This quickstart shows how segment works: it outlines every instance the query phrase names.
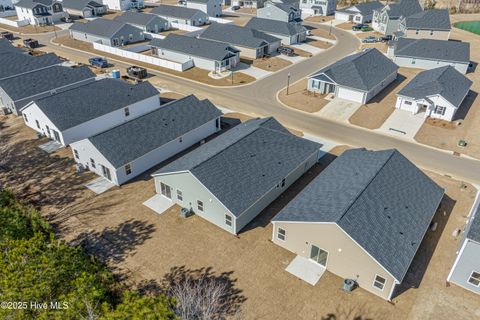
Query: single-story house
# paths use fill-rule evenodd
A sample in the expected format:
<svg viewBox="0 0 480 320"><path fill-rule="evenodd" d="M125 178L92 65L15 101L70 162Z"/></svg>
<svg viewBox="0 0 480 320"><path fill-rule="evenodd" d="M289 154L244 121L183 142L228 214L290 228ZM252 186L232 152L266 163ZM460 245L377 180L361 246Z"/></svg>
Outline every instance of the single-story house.
<svg viewBox="0 0 480 320"><path fill-rule="evenodd" d="M71 37L77 40L93 43L95 42L114 47L126 45L132 43L143 41L145 40L143 30L122 22L107 19L99 18L98 19L92 20L85 23L76 22L69 28Z"/></svg>
<svg viewBox="0 0 480 320"><path fill-rule="evenodd" d="M412 15L423 11L423 7L418 0L400 0L388 3L384 6L380 8L373 10L372 28L376 31L386 35L392 35L398 31L399 26L399 22L402 17L407 17Z"/></svg>
<svg viewBox="0 0 480 320"><path fill-rule="evenodd" d="M299 7L299 2L288 2L284 3L280 2L276 2L269 0L264 3L264 7L257 9L257 17L260 18L276 20L286 22L301 22L301 11Z"/></svg>
<svg viewBox="0 0 480 320"><path fill-rule="evenodd" d="M307 29L299 23L295 22L287 22L276 20L254 17L249 20L245 27L260 31L275 37L281 39L281 44L286 45L294 44L306 41L307 33Z"/></svg>
<svg viewBox="0 0 480 320"><path fill-rule="evenodd" d="M87 0L62 0L63 8L70 16L74 16L83 18L87 18L99 16L108 13L108 7L101 2L103 1Z"/></svg>
<svg viewBox="0 0 480 320"><path fill-rule="evenodd" d="M335 20L354 22L352 23L367 23L372 21L373 17L373 10L380 10L384 6L381 2L377 1L372 1L370 2L359 3L352 6L335 11Z"/></svg>
<svg viewBox="0 0 480 320"><path fill-rule="evenodd" d="M333 15L336 9L337 4L337 0L300 0L300 8L302 12L302 16L324 16Z"/></svg>
<svg viewBox="0 0 480 320"><path fill-rule="evenodd" d="M140 9L144 8L144 0L102 0L103 4L107 5L107 7L111 10L122 11L126 11L132 9Z"/></svg>
<svg viewBox="0 0 480 320"><path fill-rule="evenodd" d="M471 211L465 228L460 246L455 261L447 279L448 283L453 283L475 293L480 294L480 213L480 193L477 193L477 196Z"/></svg>
<svg viewBox="0 0 480 320"><path fill-rule="evenodd" d="M209 23L209 17L206 13L199 10L185 7L181 6L163 5L159 5L152 10L151 13L155 14L172 23L184 24L194 26L201 26Z"/></svg>
<svg viewBox="0 0 480 320"><path fill-rule="evenodd" d="M363 149L347 150L335 160L308 185L273 218L273 230L272 241L278 245L345 279L354 280L358 286L386 300L391 300L397 285L402 283L443 198L444 190L400 153L396 150L371 151Z"/></svg>
<svg viewBox="0 0 480 320"><path fill-rule="evenodd" d="M390 60L383 54L374 47L346 57L320 70L309 77L308 80L307 90L321 94L333 93L335 97L344 99L364 104L375 96L397 78L398 66Z"/></svg>
<svg viewBox="0 0 480 320"><path fill-rule="evenodd" d="M247 58L256 59L275 53L280 46L281 42L279 38L272 36L258 30L229 24L212 23L204 32L200 34L200 38L228 43L240 50L240 55Z"/></svg>
<svg viewBox="0 0 480 320"><path fill-rule="evenodd" d="M94 81L96 76L87 66L77 67L68 67L59 65L20 75L0 81L0 107L6 108L16 115L20 115L20 109L33 100L37 99L78 86Z"/></svg>
<svg viewBox="0 0 480 320"><path fill-rule="evenodd" d="M161 107L159 93L149 82L144 82L134 85L119 79L106 78L91 83L36 100L28 104L21 110L26 125L38 132L58 142L64 146L97 134Z"/></svg>
<svg viewBox="0 0 480 320"><path fill-rule="evenodd" d="M195 144L220 130L220 117L222 113L209 100L201 100L191 95L181 99L173 101L151 112L124 123L98 134L71 144L72 151L76 162L117 185L122 184Z"/></svg>
<svg viewBox="0 0 480 320"><path fill-rule="evenodd" d="M64 63L60 58L53 53L48 53L36 56L33 56L29 54L21 53L10 52L1 54L0 73L0 80L2 80L24 74L47 68L57 65Z"/></svg>
<svg viewBox="0 0 480 320"><path fill-rule="evenodd" d="M193 9L197 9L205 13L209 16L214 17L220 17L222 14L222 0L186 0L186 7L189 8Z"/></svg>
<svg viewBox="0 0 480 320"><path fill-rule="evenodd" d="M216 72L222 72L230 69L234 67L239 63L240 59L239 55L240 51L227 43L191 37L183 35L170 34L164 39L153 39L150 43L153 54L164 59L180 62L189 59L193 60L195 66L199 68Z"/></svg>
<svg viewBox="0 0 480 320"><path fill-rule="evenodd" d="M394 35L408 38L421 39L427 39L448 40L451 29L451 24L449 16L449 9L432 9L419 12L410 16L401 18L399 24L399 32Z"/></svg>
<svg viewBox="0 0 480 320"><path fill-rule="evenodd" d="M7 39L2 37L1 39L0 37L0 54L9 53L17 53L26 54L29 52L20 48L15 46Z"/></svg>
<svg viewBox="0 0 480 320"><path fill-rule="evenodd" d="M238 125L182 157L170 163L153 174L156 192L182 207L192 211L199 216L233 234L237 234L264 209L287 189L293 183L318 161L320 144L295 136L273 118L256 118Z"/></svg>
<svg viewBox="0 0 480 320"><path fill-rule="evenodd" d="M470 44L466 42L451 41L428 39L418 39L401 38L390 42L387 54L398 66L403 67L426 69L432 69L447 65L451 65L463 74L467 73L470 62Z"/></svg>
<svg viewBox="0 0 480 320"><path fill-rule="evenodd" d="M137 12L127 11L121 15L114 18L114 20L120 22L124 23L129 24L144 31L144 32L157 33L165 31L170 29L170 24L167 20L160 17L154 14Z"/></svg>
<svg viewBox="0 0 480 320"><path fill-rule="evenodd" d="M469 92L472 82L466 77L452 66L446 66L428 70L422 71L397 93L397 97L396 108L409 111L415 114L425 111L425 117L429 117L436 118L448 121L452 121L455 114Z"/></svg>
<svg viewBox="0 0 480 320"><path fill-rule="evenodd" d="M53 0L20 0L14 4L18 19L19 20L28 20L31 25L49 25L59 21L63 18L68 17L68 13L63 10L63 5L61 1Z"/></svg>

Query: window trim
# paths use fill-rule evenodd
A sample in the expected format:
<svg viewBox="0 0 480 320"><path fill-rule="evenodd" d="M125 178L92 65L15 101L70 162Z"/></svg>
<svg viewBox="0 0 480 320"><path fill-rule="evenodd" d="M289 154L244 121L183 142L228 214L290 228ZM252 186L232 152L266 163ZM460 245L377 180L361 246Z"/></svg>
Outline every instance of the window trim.
<svg viewBox="0 0 480 320"><path fill-rule="evenodd" d="M197 200L197 208L200 212L204 212L204 205L203 201L199 200ZM201 205L200 204L201 202ZM201 210L200 208L201 207Z"/></svg>
<svg viewBox="0 0 480 320"><path fill-rule="evenodd" d="M286 241L286 230L284 228L280 227L278 227L277 230L276 234L276 238L281 241ZM281 235L280 230L284 231L283 232L283 239L282 239L278 236Z"/></svg>
<svg viewBox="0 0 480 320"><path fill-rule="evenodd" d="M384 291L387 281L387 279L377 274L376 273L372 284L373 287L381 291ZM380 281L377 281L377 277L383 279L384 281L383 286L382 284L382 288L380 288L374 285L378 282L381 283Z"/></svg>
<svg viewBox="0 0 480 320"><path fill-rule="evenodd" d="M90 158L90 164L92 168L96 169L96 164L94 159L92 158Z"/></svg>
<svg viewBox="0 0 480 320"><path fill-rule="evenodd" d="M233 227L233 217L231 215L227 214L225 214L225 224L230 227Z"/></svg>
<svg viewBox="0 0 480 320"><path fill-rule="evenodd" d="M179 189L177 189L176 192L176 196L178 201L183 202L183 192Z"/></svg>
<svg viewBox="0 0 480 320"><path fill-rule="evenodd" d="M472 271L467 281L469 285L471 285L478 288L479 287L480 287L480 272L478 271L472 270ZM478 281L479 283L479 284L476 285L470 282L470 281L472 278ZM478 278L473 277L473 275L475 272L478 276Z"/></svg>
<svg viewBox="0 0 480 320"><path fill-rule="evenodd" d="M78 150L77 149L73 149L74 157L74 158L79 159L81 159L79 157Z"/></svg>
<svg viewBox="0 0 480 320"><path fill-rule="evenodd" d="M130 175L132 173L131 164L129 163L124 166L125 173L126 175Z"/></svg>

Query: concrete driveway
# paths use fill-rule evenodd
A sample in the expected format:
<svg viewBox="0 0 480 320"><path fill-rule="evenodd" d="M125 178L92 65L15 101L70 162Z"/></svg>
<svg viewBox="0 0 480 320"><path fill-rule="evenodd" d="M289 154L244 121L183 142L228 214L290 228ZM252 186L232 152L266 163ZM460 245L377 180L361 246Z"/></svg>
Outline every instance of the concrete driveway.
<svg viewBox="0 0 480 320"><path fill-rule="evenodd" d="M315 55L325 50L314 46L303 43L298 43L300 44L294 44L290 45L290 47L295 48L297 48Z"/></svg>
<svg viewBox="0 0 480 320"><path fill-rule="evenodd" d="M414 115L410 112L403 110L395 109L394 111L378 130L378 131L401 138L413 140L416 134L425 121L424 114L425 113L421 113Z"/></svg>
<svg viewBox="0 0 480 320"><path fill-rule="evenodd" d="M244 63L239 63L234 69L234 71L239 71L243 73L251 76L257 79L257 80L268 76L273 73L272 72L261 69Z"/></svg>
<svg viewBox="0 0 480 320"><path fill-rule="evenodd" d="M338 98L334 98L333 100L326 105L319 111L315 114L321 117L340 122L348 122L348 120L357 110L362 104L358 103Z"/></svg>

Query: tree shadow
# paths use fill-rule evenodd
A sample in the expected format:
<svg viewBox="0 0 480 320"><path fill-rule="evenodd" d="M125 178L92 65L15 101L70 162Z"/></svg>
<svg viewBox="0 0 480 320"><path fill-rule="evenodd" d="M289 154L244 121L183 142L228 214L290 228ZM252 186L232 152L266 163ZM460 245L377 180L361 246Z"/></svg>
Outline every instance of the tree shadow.
<svg viewBox="0 0 480 320"><path fill-rule="evenodd" d="M401 284L396 286L392 298L397 297L412 288L418 288L424 276L430 261L437 246L440 238L448 221L450 215L457 202L445 194L432 220L432 225L437 222L437 229L433 231L429 229L422 242L416 254L404 279Z"/></svg>
<svg viewBox="0 0 480 320"><path fill-rule="evenodd" d="M478 93L471 90L470 90L464 100L455 114L453 120L465 120L470 110L477 98L478 94Z"/></svg>
<svg viewBox="0 0 480 320"><path fill-rule="evenodd" d="M336 308L335 312L329 313L321 317L321 320L367 320L380 319L384 317L384 316L373 308L368 308L365 304L357 306L344 306L340 305Z"/></svg>
<svg viewBox="0 0 480 320"><path fill-rule="evenodd" d="M406 78L405 76L399 73L396 79L388 85L381 91L379 93L366 103L366 105L369 105L375 103L379 103L381 102L403 82L407 79Z"/></svg>

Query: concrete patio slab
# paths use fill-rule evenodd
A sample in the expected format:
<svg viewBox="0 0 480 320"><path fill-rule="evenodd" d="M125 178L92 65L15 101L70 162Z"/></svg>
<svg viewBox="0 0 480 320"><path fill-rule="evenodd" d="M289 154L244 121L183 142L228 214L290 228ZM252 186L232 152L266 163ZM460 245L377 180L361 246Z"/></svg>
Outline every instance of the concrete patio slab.
<svg viewBox="0 0 480 320"><path fill-rule="evenodd" d="M99 177L95 179L84 185L92 191L97 194L101 194L105 192L115 186L115 184L114 184L105 178L103 177Z"/></svg>
<svg viewBox="0 0 480 320"><path fill-rule="evenodd" d="M38 146L40 149L48 153L52 153L63 147L60 143L59 143L53 140Z"/></svg>
<svg viewBox="0 0 480 320"><path fill-rule="evenodd" d="M416 134L419 130L423 124L425 120L424 113L420 113L415 115L410 112L403 110L395 109L394 111L378 130L384 133L406 139L413 140Z"/></svg>
<svg viewBox="0 0 480 320"><path fill-rule="evenodd" d="M163 196L159 194L158 194L143 202L143 206L144 205L158 214L162 214L163 213L175 204L170 200Z"/></svg>
<svg viewBox="0 0 480 320"><path fill-rule="evenodd" d="M357 110L362 104L355 102L342 99L338 98L335 98L321 109L321 110L315 113L317 115L324 118L341 122L348 122L348 120Z"/></svg>
<svg viewBox="0 0 480 320"><path fill-rule="evenodd" d="M234 71L238 71L251 76L257 79L257 80L263 78L272 74L272 72L261 69L244 63L240 63L235 67Z"/></svg>
<svg viewBox="0 0 480 320"><path fill-rule="evenodd" d="M304 257L300 256L296 256L287 267L285 270L295 276L308 283L313 286L318 282L324 273L326 269L322 266Z"/></svg>

